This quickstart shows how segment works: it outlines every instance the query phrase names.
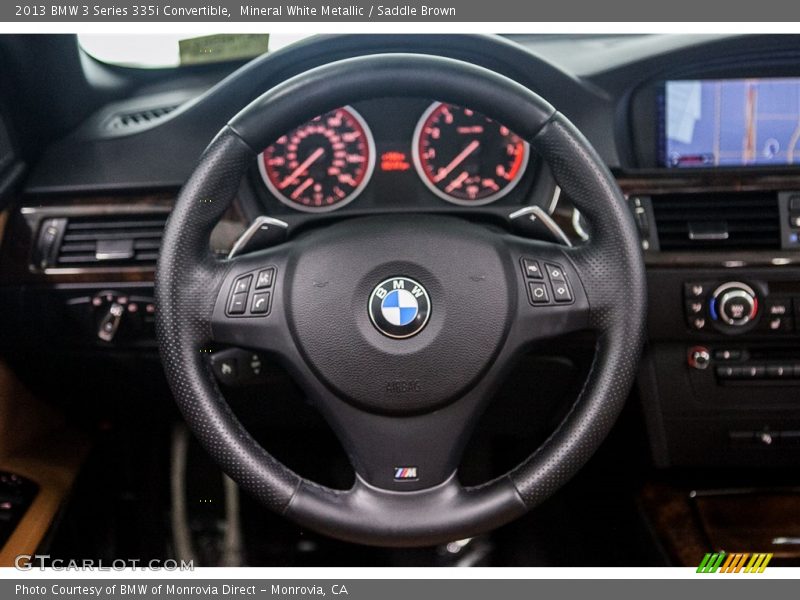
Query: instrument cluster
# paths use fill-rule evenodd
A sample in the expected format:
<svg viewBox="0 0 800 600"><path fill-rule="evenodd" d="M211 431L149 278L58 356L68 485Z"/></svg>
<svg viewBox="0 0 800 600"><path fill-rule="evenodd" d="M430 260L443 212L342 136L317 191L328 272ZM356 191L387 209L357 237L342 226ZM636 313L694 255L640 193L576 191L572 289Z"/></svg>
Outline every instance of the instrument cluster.
<svg viewBox="0 0 800 600"><path fill-rule="evenodd" d="M530 150L528 143L501 124L467 107L410 99L385 99L364 102L354 106L345 106L315 118L284 134L258 156L258 166L262 181L270 196L295 210L306 212L327 212L339 209L360 198L372 203L395 200L405 204L419 202L419 198L465 206L483 206L509 196L525 178L529 166Z"/></svg>

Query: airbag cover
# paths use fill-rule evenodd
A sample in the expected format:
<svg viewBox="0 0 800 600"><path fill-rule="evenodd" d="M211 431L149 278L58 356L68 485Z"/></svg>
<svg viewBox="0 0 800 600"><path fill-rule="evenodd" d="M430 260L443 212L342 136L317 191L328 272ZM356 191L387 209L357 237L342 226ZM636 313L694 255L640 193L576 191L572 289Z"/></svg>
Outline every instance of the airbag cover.
<svg viewBox="0 0 800 600"><path fill-rule="evenodd" d="M299 348L318 375L338 395L368 410L387 413L417 413L433 410L461 396L489 366L503 343L515 305L513 261L497 235L481 227L456 218L429 216L382 216L343 221L301 238L289 262L287 301L289 324ZM368 307L372 292L378 284L392 277L406 277L422 284L431 299L428 324L416 336L394 340L380 333L370 319Z"/></svg>

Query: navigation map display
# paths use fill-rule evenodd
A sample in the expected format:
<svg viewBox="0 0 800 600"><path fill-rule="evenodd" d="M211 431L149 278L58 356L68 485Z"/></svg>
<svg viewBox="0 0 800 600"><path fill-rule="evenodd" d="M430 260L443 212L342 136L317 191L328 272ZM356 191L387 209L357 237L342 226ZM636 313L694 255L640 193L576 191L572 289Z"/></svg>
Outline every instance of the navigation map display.
<svg viewBox="0 0 800 600"><path fill-rule="evenodd" d="M800 78L764 78L760 79L696 80L670 81L665 83L662 131L663 165L669 167L710 167L800 164Z"/></svg>

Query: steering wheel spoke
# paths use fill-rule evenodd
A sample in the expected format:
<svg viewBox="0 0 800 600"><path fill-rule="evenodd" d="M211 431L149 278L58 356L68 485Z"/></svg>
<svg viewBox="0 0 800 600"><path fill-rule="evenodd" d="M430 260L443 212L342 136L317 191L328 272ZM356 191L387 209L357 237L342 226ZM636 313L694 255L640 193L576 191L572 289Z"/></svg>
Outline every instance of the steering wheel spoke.
<svg viewBox="0 0 800 600"><path fill-rule="evenodd" d="M408 492L435 487L452 478L456 472L465 446L483 407L500 378L486 377L475 387L457 401L435 411L416 414L382 414L363 410L328 390L310 371L301 369L295 373L311 401L323 415L339 439L359 479L372 487L397 492Z"/></svg>
<svg viewBox="0 0 800 600"><path fill-rule="evenodd" d="M222 261L221 266L223 273L217 289L210 320L212 341L221 343L279 354L292 345L286 319L282 293L285 286L286 260L286 245Z"/></svg>
<svg viewBox="0 0 800 600"><path fill-rule="evenodd" d="M285 513L287 517L306 524L318 531L341 539L359 543L368 538L376 545L412 547L437 544L445 540L468 538L494 528L526 512L526 508L512 482L506 477L489 486L465 489L454 476L433 487L401 493L374 487L358 477L353 489L343 493L305 482L297 490ZM458 523L458 536L453 536L451 523ZM335 507L336 518L331 520L331 507Z"/></svg>
<svg viewBox="0 0 800 600"><path fill-rule="evenodd" d="M507 242L508 249L516 268L514 275L518 283L517 306L507 344L518 350L526 345L590 328L590 313L591 303L581 271L570 256L572 250L559 245L510 237Z"/></svg>

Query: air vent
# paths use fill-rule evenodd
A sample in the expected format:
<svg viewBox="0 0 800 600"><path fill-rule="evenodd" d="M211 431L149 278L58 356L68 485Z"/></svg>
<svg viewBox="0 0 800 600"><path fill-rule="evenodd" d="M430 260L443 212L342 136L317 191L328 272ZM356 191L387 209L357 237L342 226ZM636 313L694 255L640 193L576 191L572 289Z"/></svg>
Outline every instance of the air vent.
<svg viewBox="0 0 800 600"><path fill-rule="evenodd" d="M40 240L40 245L46 238L49 230L59 230L55 234L51 232L49 237L57 239L57 252L50 252L46 267L93 267L106 265L123 266L127 265L148 266L154 265L157 259L167 214L119 214L107 216L83 216L64 219L50 219L43 224ZM41 255L48 255L46 251Z"/></svg>
<svg viewBox="0 0 800 600"><path fill-rule="evenodd" d="M149 125L161 119L179 107L179 104L171 104L166 106L120 113L113 115L106 125L107 129L113 131L122 131Z"/></svg>
<svg viewBox="0 0 800 600"><path fill-rule="evenodd" d="M706 250L711 249L730 250L779 249L781 245L779 202L777 193L771 192L751 193L688 193L655 195L651 197L660 250Z"/></svg>

